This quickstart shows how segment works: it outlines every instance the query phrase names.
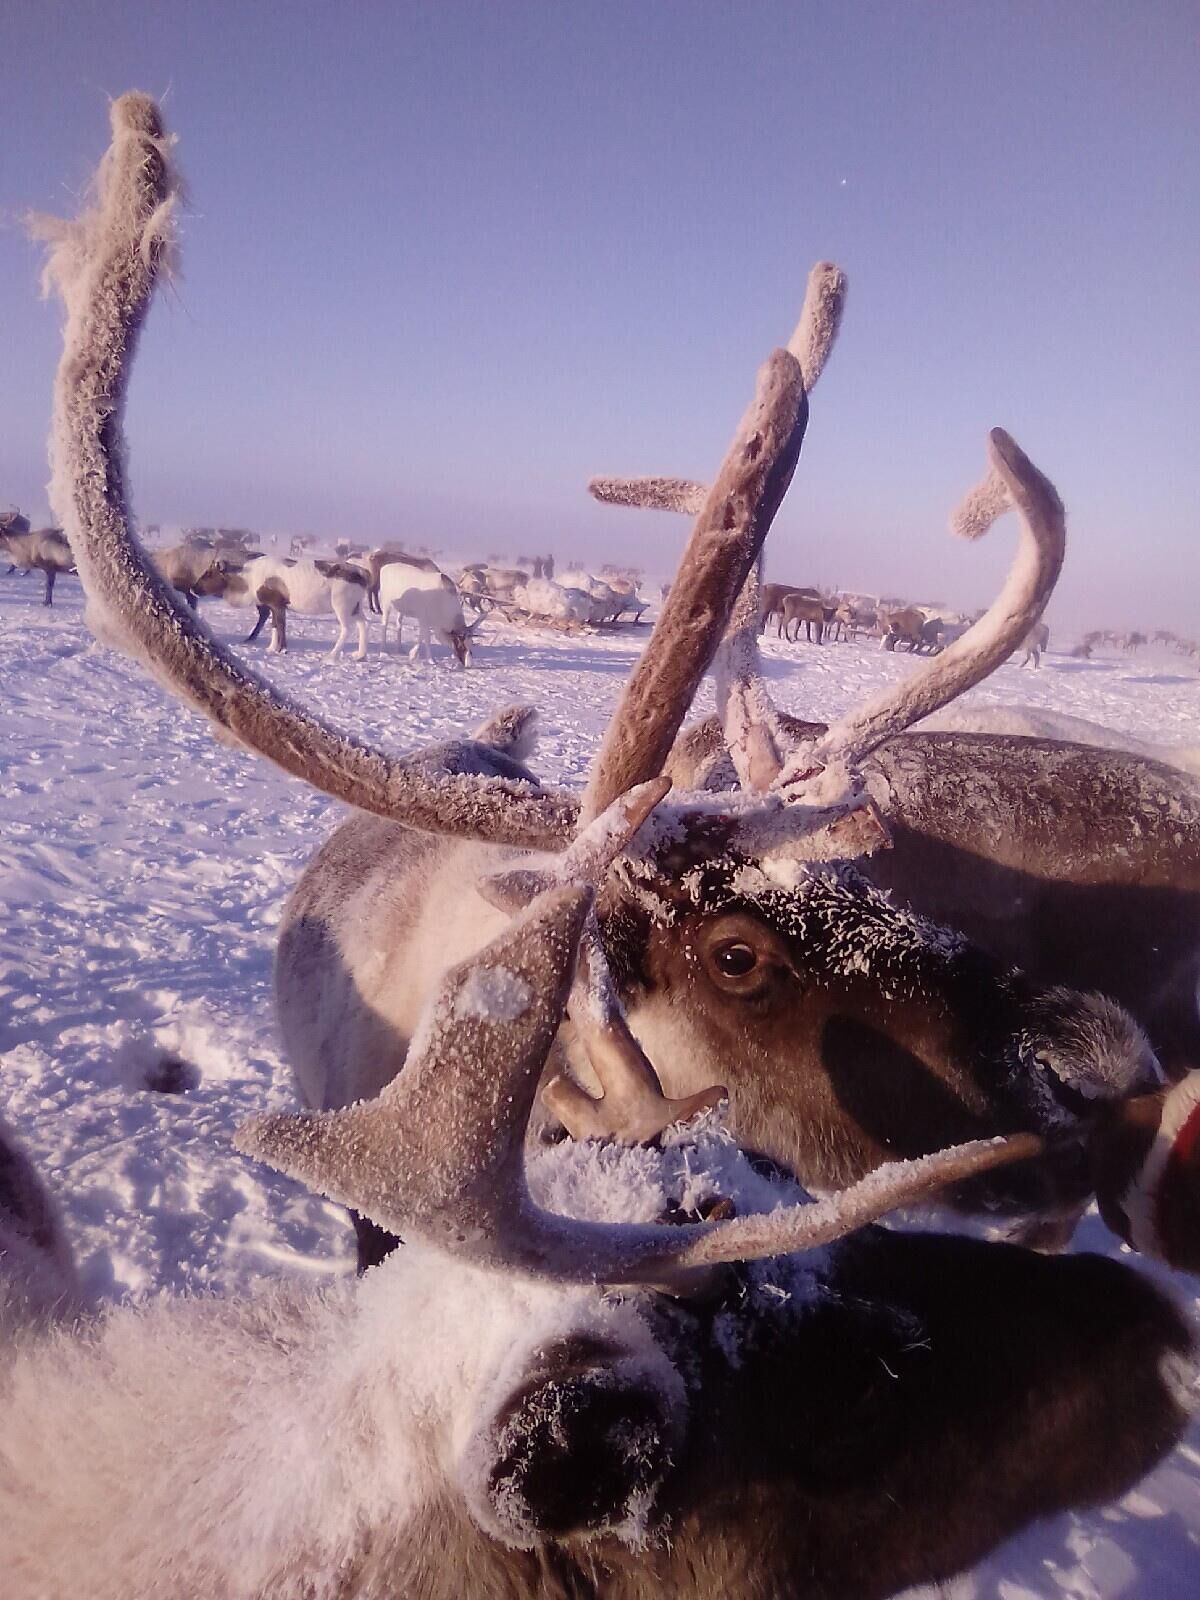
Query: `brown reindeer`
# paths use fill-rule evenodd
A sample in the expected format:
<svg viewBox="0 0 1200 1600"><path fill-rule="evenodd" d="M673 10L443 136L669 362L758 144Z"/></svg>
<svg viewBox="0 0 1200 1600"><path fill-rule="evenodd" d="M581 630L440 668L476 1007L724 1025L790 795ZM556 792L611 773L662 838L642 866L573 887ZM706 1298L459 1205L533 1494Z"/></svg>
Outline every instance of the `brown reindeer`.
<svg viewBox="0 0 1200 1600"><path fill-rule="evenodd" d="M923 612L915 607L902 607L880 612L880 624L882 628L882 647L893 651L903 644L915 654L922 642L922 631L926 620Z"/></svg>
<svg viewBox="0 0 1200 1600"><path fill-rule="evenodd" d="M783 608L786 597L795 595L820 600L819 592L814 589L795 587L787 584L762 584L760 593L761 605L761 623L763 628L768 627L773 618L777 624L777 636L782 636L784 621Z"/></svg>
<svg viewBox="0 0 1200 1600"><path fill-rule="evenodd" d="M224 574L241 568L221 559L214 547L185 543L177 546L151 552L151 558L160 575L180 593L193 610L198 606L199 593L205 592L196 588L211 572L217 571Z"/></svg>
<svg viewBox="0 0 1200 1600"><path fill-rule="evenodd" d="M559 1076L547 1098L565 1127L586 1129L598 1086L586 1047L598 993L629 1007L627 1047L642 1059L635 1035L652 1051L669 1097L686 1106L713 1081L734 1075L732 1123L746 1141L819 1183L847 1183L898 1149L917 1155L959 1136L1031 1129L1063 1136L1041 1161L956 1194L960 1202L1039 1212L1074 1205L1090 1190L1081 1145L1101 1103L1147 1087L1158 1070L1140 1029L1105 1000L1031 982L958 937L896 906L836 860L860 855L883 840L877 814L849 775L879 743L976 681L1007 655L1045 601L1062 559L1062 511L1052 489L1005 434L992 438L994 470L1023 520L1019 561L991 613L912 684L850 715L785 774L786 728L770 710L756 663L758 592L746 583L797 459L807 417L807 395L836 329L841 275L818 270L791 349L773 354L698 522L656 628L605 737L583 797L541 789L515 758L528 718L511 718L485 735L398 760L358 744L290 704L210 638L164 589L135 547L106 461L132 328L141 300L130 289L104 313L69 285L68 349L57 384L54 493L69 515L89 596L178 692L244 743L363 812L344 825L311 864L285 914L277 971L279 1021L306 1100L319 1108L344 1105L377 1091L401 1071L427 996L449 963L481 947L574 834L618 796L660 774L695 690L714 655L736 780L721 793L685 794L658 813L601 884L587 964L556 1059L579 1077ZM102 427L89 407L95 394L113 397Z"/></svg>
<svg viewBox="0 0 1200 1600"><path fill-rule="evenodd" d="M792 642L798 641L800 628L803 624L808 642L822 643L826 626L832 615L832 609L818 596L816 597L794 590L783 598L780 632Z"/></svg>
<svg viewBox="0 0 1200 1600"><path fill-rule="evenodd" d="M60 572L75 571L75 562L69 542L61 529L50 528L28 531L18 531L14 528L0 528L0 547L8 556L13 566L24 571L41 571L46 577L43 604L48 607L52 606L55 581Z"/></svg>

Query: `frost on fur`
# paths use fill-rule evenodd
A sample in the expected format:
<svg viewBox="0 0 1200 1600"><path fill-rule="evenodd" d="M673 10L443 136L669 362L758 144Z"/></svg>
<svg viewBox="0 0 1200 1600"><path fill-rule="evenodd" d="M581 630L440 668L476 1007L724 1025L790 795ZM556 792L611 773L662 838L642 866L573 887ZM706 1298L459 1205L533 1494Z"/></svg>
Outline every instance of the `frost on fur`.
<svg viewBox="0 0 1200 1600"><path fill-rule="evenodd" d="M839 330L845 307L847 279L845 274L832 262L820 262L811 270L800 318L787 347L800 363L806 391L811 393L822 373L830 355Z"/></svg>
<svg viewBox="0 0 1200 1600"><path fill-rule="evenodd" d="M986 534L994 523L1011 507L1011 496L1004 480L993 466L975 487L967 493L951 513L949 524L951 531L959 537L974 540Z"/></svg>

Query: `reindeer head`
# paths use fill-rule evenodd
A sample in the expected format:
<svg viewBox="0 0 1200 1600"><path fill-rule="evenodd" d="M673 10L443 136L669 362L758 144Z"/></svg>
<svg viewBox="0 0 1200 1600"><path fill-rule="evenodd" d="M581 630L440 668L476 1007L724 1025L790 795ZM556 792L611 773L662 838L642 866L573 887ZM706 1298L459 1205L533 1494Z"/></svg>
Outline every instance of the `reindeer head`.
<svg viewBox="0 0 1200 1600"><path fill-rule="evenodd" d="M922 1154L962 1135L1026 1129L1057 1133L1077 1115L1096 1078L1068 1105L1037 1061L1075 1062L1056 1033L1041 1051L1013 1053L1025 1019L1018 980L859 886L842 863L887 844L887 831L858 777L861 760L882 742L962 692L1004 659L1043 609L1063 560L1063 509L1053 488L1002 430L989 437L990 474L960 518L965 532L980 533L1003 508L1016 509L1022 529L1017 558L1000 597L974 627L900 686L853 710L816 738L796 738L770 702L758 661L758 561L770 524L793 476L808 419L808 398L837 334L846 283L834 266L816 267L795 335L759 371L757 391L710 490L677 479L603 485L604 497L697 512L694 529L656 627L606 732L583 797L545 789L524 777L476 774L438 750L397 759L334 730L285 698L215 641L159 579L129 533L119 422L132 350L168 239L175 191L167 138L153 103L130 95L113 105L114 145L102 172L97 208L75 224L50 262L67 306L66 352L57 378L52 495L72 538L93 624L140 656L173 690L239 742L350 805L421 829L542 852L492 879L485 892L513 910L602 856L597 909L586 911L585 954L567 1006L572 1030L606 1089L596 1055L643 1083L658 1080L625 1020L617 990L626 995L677 1113L696 1108L715 1079L735 1087L734 1121L756 1144L774 1121L792 1130L780 1159L825 1153L816 1174L834 1183L856 1176L895 1148ZM667 802L660 778L698 685L714 662L726 749ZM1122 1017L1105 1041L1117 1066L1100 1091L1126 1093L1146 1072L1145 1042ZM569 1130L590 1131L597 1103L574 1081L558 1078L546 1098ZM630 794L636 820L614 853L592 827ZM904 1102L898 1083L920 1088L919 1111L894 1132L881 1106ZM829 1037L840 1041L840 1074L814 1055ZM646 1137L637 1107L615 1132Z"/></svg>

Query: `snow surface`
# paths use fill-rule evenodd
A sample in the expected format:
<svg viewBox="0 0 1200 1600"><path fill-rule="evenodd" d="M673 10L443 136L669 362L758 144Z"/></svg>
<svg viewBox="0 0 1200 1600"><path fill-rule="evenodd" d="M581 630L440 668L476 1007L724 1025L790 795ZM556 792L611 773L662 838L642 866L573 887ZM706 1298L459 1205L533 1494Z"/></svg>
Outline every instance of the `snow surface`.
<svg viewBox="0 0 1200 1600"><path fill-rule="evenodd" d="M229 1137L242 1117L295 1103L274 1025L269 972L284 895L344 809L249 755L217 744L204 720L178 706L131 661L94 644L84 629L78 581L60 577L53 610L41 607L41 578L0 577L0 654L4 687L0 752L0 1106L63 1205L87 1293L108 1300L170 1288L237 1290L268 1274L324 1282L353 1272L352 1237L343 1212L238 1156ZM464 732L510 701L534 701L541 709L535 768L547 779L581 787L593 749L647 630L567 636L490 624L467 673L380 656L375 628L366 662L325 662L333 621L293 617L287 656L267 658L260 644L246 651L283 688L328 720L396 751ZM955 1600L1115 1600L1119 1597L1190 1600L1200 1589L1200 1429L1122 1503L1035 1527L944 1591ZM1102 725L1123 741L1200 746L1200 680L1192 663L1162 651L1081 661L1051 652L1038 672L1005 665L963 703L1029 707ZM823 719L910 671L918 664L872 645L790 646L764 640L766 675L781 709ZM214 605L204 610L219 637L237 644L245 615ZM1123 1253L1093 1215L1079 1232L1083 1247ZM1177 1277L1176 1291L1191 1297L1198 1285ZM707 682L697 708L712 708Z"/></svg>

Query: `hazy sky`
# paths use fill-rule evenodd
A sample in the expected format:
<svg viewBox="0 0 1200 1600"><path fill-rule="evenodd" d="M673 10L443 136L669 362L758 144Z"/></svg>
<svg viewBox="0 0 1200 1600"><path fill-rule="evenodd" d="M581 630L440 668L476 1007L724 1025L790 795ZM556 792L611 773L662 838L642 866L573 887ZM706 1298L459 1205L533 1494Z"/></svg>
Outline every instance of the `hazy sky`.
<svg viewBox="0 0 1200 1600"><path fill-rule="evenodd" d="M799 472L768 546L771 575L971 604L990 597L1012 549L1005 525L980 547L958 547L945 530L946 512L982 469L985 429L1005 425L1056 482L1070 511L1069 559L1051 622L1200 627L1200 9L1195 0L773 3L769 0L350 3L0 0L0 500L45 515L44 447L59 314L36 299L37 259L18 222L25 209L67 210L107 141L107 98L134 86L163 96L191 192L181 284L155 307L134 381L129 420L137 508L143 520L416 541L465 552L541 549L670 570L686 530L680 519L596 508L582 488L594 471L712 475L767 352L791 333L809 265L831 257L850 274L850 307L839 347L817 393Z"/></svg>

